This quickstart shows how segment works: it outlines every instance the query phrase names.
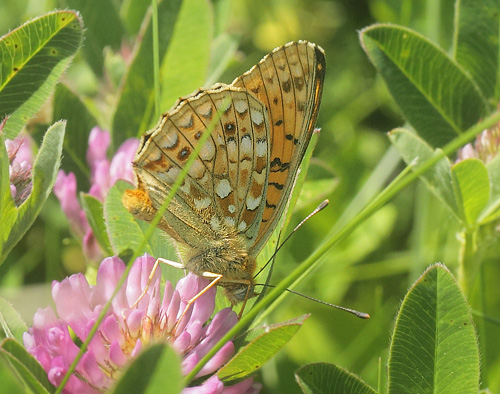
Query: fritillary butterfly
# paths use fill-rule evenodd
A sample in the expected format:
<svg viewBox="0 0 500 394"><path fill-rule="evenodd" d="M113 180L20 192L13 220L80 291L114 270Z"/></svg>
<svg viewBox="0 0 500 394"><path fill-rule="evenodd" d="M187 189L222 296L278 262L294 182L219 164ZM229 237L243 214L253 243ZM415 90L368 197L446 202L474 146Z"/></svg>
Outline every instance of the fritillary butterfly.
<svg viewBox="0 0 500 394"><path fill-rule="evenodd" d="M298 169L313 132L319 109L325 72L325 56L321 47L305 41L297 41L275 49L250 70L234 80L231 85L217 84L206 90L199 90L189 96L179 99L172 109L162 116L157 126L143 136L133 164L136 178L137 189L126 191L123 197L124 206L137 218L151 222L164 201L186 162L209 125L216 124L163 216L158 226L177 241L184 267L198 275L212 273L219 278L218 285L224 287L226 295L233 304L254 296L253 274L256 266L256 258L273 231L288 201Z"/></svg>

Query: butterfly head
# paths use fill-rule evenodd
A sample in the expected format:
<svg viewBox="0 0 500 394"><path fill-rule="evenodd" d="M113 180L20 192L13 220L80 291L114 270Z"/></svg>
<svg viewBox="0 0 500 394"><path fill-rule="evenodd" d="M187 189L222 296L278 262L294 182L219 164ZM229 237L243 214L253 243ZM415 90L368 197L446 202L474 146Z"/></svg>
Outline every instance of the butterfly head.
<svg viewBox="0 0 500 394"><path fill-rule="evenodd" d="M243 302L258 295L254 290L254 285L253 280L249 280L249 283L225 283L221 285L225 288L224 294L231 303L233 305Z"/></svg>

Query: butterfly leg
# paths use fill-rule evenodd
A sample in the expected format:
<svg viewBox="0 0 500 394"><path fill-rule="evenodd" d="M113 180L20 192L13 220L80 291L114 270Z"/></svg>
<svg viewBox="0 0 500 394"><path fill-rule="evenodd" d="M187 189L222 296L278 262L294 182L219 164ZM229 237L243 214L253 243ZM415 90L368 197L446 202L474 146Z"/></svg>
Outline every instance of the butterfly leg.
<svg viewBox="0 0 500 394"><path fill-rule="evenodd" d="M191 306L198 298L224 278L222 274L213 273L213 272L206 271L199 275L212 281L192 298L188 302L184 311L180 318L176 321L180 322ZM242 306L238 315L238 318L241 319L242 314L244 310L249 297L248 297L250 289L251 283L250 281L243 279L233 279L231 280L226 280L229 282L236 283L240 283L246 285L248 289Z"/></svg>
<svg viewBox="0 0 500 394"><path fill-rule="evenodd" d="M175 268L181 269L185 269L185 266L183 264L175 262L161 258L158 258L155 262L151 271L147 282L146 285L141 294L131 307L134 309L146 294L149 288L151 282L157 270L160 262L161 263L167 264Z"/></svg>
<svg viewBox="0 0 500 394"><path fill-rule="evenodd" d="M204 272L202 276L209 279L212 279L210 283L204 288L200 291L188 301L184 310L180 317L177 320L176 326L177 325L182 321L182 320L193 303L207 291L214 286L221 280L223 276L222 275L208 272ZM176 327L174 327L173 331L175 332ZM205 274L209 274L210 275L205 275Z"/></svg>

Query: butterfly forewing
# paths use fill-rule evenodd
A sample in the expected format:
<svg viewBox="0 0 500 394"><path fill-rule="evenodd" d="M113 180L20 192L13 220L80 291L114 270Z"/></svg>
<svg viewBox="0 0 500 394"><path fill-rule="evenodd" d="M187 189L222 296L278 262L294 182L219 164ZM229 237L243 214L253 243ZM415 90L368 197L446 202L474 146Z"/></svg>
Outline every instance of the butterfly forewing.
<svg viewBox="0 0 500 394"><path fill-rule="evenodd" d="M297 171L314 129L320 102L325 70L325 60L323 50L315 44L301 41L290 43L273 51L249 71L233 81L232 86L245 88L253 95L263 102L268 110L269 123L271 128L270 139L270 169L267 182L268 187L261 225L255 242L249 246L250 253L257 255L269 237L285 207L292 188Z"/></svg>

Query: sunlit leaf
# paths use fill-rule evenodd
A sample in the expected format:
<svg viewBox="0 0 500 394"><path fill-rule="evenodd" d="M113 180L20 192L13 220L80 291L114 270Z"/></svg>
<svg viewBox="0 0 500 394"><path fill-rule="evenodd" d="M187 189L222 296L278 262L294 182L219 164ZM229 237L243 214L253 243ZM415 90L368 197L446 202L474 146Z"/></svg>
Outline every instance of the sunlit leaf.
<svg viewBox="0 0 500 394"><path fill-rule="evenodd" d="M282 348L297 332L305 320L310 315L305 315L295 319L285 322L264 327L257 328L247 333L244 339L246 343L234 357L224 366L219 370L217 374L220 379L226 381L238 380L256 371Z"/></svg>
<svg viewBox="0 0 500 394"><path fill-rule="evenodd" d="M432 146L442 146L477 122L486 112L487 105L477 86L462 68L437 47L421 35L407 28L390 25L375 25L362 30L360 34L362 44L370 59L384 79L395 101L399 106L407 119L416 130L418 134Z"/></svg>
<svg viewBox="0 0 500 394"><path fill-rule="evenodd" d="M113 255L113 252L106 229L103 210L103 204L94 197L88 194L82 194L81 197L82 208L83 208L93 234L98 242L102 250L109 256Z"/></svg>
<svg viewBox="0 0 500 394"><path fill-rule="evenodd" d="M34 19L7 34L0 39L0 119L9 116L3 131L8 138L14 138L31 117L39 110L48 98L59 79L82 44L83 34L83 24L77 13L70 11L57 11Z"/></svg>
<svg viewBox="0 0 500 394"><path fill-rule="evenodd" d="M205 85L210 59L210 50L213 32L213 18L211 5L205 0L184 0L181 7L171 41L160 68L161 106L163 112L172 106L180 96L184 96ZM160 115L156 113L155 118Z"/></svg>
<svg viewBox="0 0 500 394"><path fill-rule="evenodd" d="M20 342L22 341L22 337L24 332L26 332L28 328L26 324L22 319L18 312L13 308L11 304L4 299L0 297L0 326L2 327L3 331L7 337L13 338Z"/></svg>
<svg viewBox="0 0 500 394"><path fill-rule="evenodd" d="M457 218L461 217L458 207L454 192L451 170L451 164L447 158L443 157L433 168L422 174L421 178L432 192L445 203L445 204ZM415 134L405 129L395 129L390 132L389 137L391 141L398 151L407 165L413 164L417 169L419 165L437 154L425 141Z"/></svg>
<svg viewBox="0 0 500 394"><path fill-rule="evenodd" d="M464 219L470 226L475 223L481 212L488 202L490 194L490 181L486 167L479 159L467 159L458 163L452 167L452 172L454 183L455 195Z"/></svg>
<svg viewBox="0 0 500 394"><path fill-rule="evenodd" d="M438 264L429 268L414 284L404 299L397 319L390 349L389 368L389 394L396 393L477 393L479 388L479 353L477 339L469 307L455 280L444 266Z"/></svg>
<svg viewBox="0 0 500 394"><path fill-rule="evenodd" d="M315 363L303 366L295 372L295 378L301 389L304 394L376 394L376 391L355 375L342 368L332 364L322 363Z"/></svg>
<svg viewBox="0 0 500 394"><path fill-rule="evenodd" d="M486 164L487 168L490 179L490 199L481 216L481 221L488 221L495 220L500 214L500 156L496 156L496 157Z"/></svg>
<svg viewBox="0 0 500 394"><path fill-rule="evenodd" d="M43 394L52 393L56 390L55 389L48 380L47 374L35 358L27 352L23 345L15 340L10 338L4 340L0 345L0 354L3 354L9 361L11 365L16 371L26 385L35 393Z"/></svg>
<svg viewBox="0 0 500 394"><path fill-rule="evenodd" d="M481 0L479 4L477 0L459 0L457 4L456 13L458 17L456 21L456 40L454 50L455 60L467 70L480 88L484 96L492 100L492 104L496 105L499 100L499 58L498 53L500 21L499 17L500 11L500 3L496 0Z"/></svg>

